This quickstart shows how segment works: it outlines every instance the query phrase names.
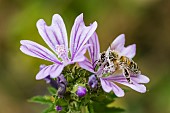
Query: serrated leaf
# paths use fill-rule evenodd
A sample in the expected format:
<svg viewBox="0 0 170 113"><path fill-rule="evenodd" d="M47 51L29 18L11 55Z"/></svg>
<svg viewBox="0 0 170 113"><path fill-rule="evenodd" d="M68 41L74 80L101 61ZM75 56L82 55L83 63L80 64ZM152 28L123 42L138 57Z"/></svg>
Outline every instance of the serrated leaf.
<svg viewBox="0 0 170 113"><path fill-rule="evenodd" d="M57 91L56 89L52 87L48 87L48 90L51 95L55 95Z"/></svg>
<svg viewBox="0 0 170 113"><path fill-rule="evenodd" d="M35 96L33 97L27 101L31 102L43 104L52 104L51 97L47 96Z"/></svg>

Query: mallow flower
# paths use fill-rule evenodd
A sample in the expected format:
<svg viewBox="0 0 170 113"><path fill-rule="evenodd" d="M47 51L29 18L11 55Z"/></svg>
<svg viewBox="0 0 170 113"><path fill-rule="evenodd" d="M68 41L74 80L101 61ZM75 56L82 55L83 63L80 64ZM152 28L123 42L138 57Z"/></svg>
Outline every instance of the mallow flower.
<svg viewBox="0 0 170 113"><path fill-rule="evenodd" d="M93 23L89 26L85 26L83 19L83 14L81 14L76 18L70 34L70 44L68 49L68 40L66 28L64 23L63 20L60 15L56 14L54 14L52 20L52 24L48 27L43 19L38 20L37 25L36 23L39 33L45 42L49 47L52 51L37 43L29 40L22 40L20 41L21 45L20 50L24 53L33 57L35 57L52 62L53 64L47 66L41 70L39 72L36 76L37 81L38 80L43 79L50 75L51 78L55 78L59 76L61 73L64 67L70 64L83 61L85 59L84 55L86 51L86 48L90 45L86 44L89 39L95 31L97 27L97 23L95 22Z"/></svg>
<svg viewBox="0 0 170 113"><path fill-rule="evenodd" d="M94 33L87 43L90 44L94 45L92 46L90 46L88 50L90 56L90 60L86 58L84 61L80 62L79 63L80 67L81 67L97 75L98 78L100 79L101 85L104 91L108 93L112 91L114 92L116 96L120 97L124 96L124 90L120 88L116 83L121 84L129 87L136 91L141 93L145 93L146 92L146 88L143 84L143 83L147 83L149 82L149 78L144 75L141 74L137 75L130 75L130 80L131 78L132 83L129 83L124 76L123 73L114 74L114 73L109 75L106 77L102 75L103 68L100 68L99 66L98 70L95 71L96 66L95 62L99 60L100 56L100 47L97 34L95 33ZM131 59L135 56L136 52L136 46L135 44L124 47L125 41L125 35L123 34L121 34L114 40L108 50L116 51L120 56L125 56Z"/></svg>

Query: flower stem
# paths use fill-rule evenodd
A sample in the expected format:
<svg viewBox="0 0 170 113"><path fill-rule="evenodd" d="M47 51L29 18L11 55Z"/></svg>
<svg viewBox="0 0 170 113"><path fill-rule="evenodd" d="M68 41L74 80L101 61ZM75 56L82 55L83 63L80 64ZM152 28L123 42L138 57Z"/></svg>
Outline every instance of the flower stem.
<svg viewBox="0 0 170 113"><path fill-rule="evenodd" d="M88 106L81 106L81 113L89 113L87 107Z"/></svg>

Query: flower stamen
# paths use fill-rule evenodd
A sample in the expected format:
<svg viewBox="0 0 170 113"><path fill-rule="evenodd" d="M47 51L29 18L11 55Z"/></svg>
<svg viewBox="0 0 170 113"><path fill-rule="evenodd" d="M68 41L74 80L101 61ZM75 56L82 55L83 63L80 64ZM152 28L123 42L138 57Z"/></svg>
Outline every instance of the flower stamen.
<svg viewBox="0 0 170 113"><path fill-rule="evenodd" d="M67 51L66 50L64 46L65 45L56 45L55 50L56 48L56 52L59 58L60 57L61 57L65 54L66 54Z"/></svg>

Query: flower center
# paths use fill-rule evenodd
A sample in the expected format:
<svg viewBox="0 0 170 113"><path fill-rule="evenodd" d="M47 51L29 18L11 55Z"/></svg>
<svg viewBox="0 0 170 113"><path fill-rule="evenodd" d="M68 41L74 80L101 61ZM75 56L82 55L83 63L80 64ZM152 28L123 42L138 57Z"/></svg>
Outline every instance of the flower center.
<svg viewBox="0 0 170 113"><path fill-rule="evenodd" d="M56 52L59 58L60 57L61 57L66 54L67 50L66 52L64 45L56 45L55 49L56 47Z"/></svg>
<svg viewBox="0 0 170 113"><path fill-rule="evenodd" d="M69 64L70 60L68 57L68 55L67 50L66 50L64 45L56 45L55 50L56 48L56 52L59 58L61 58L63 63L66 65Z"/></svg>

